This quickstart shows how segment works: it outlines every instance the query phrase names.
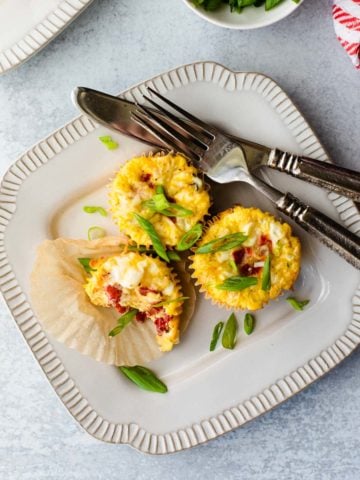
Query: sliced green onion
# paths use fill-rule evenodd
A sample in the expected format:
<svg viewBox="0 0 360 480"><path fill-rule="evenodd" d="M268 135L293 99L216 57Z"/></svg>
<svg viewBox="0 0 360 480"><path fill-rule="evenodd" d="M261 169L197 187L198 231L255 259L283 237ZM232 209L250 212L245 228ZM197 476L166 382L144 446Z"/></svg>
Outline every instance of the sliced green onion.
<svg viewBox="0 0 360 480"><path fill-rule="evenodd" d="M203 7L205 10L210 11L216 10L219 6L223 3L222 0L192 0L192 4L193 2L195 6L199 7Z"/></svg>
<svg viewBox="0 0 360 480"><path fill-rule="evenodd" d="M268 11L272 9L284 0L266 0L265 5L265 10Z"/></svg>
<svg viewBox="0 0 360 480"><path fill-rule="evenodd" d="M149 221L138 214L134 212L134 216L142 229L148 234L155 250L158 255L167 262L169 262L169 258L167 254L166 250L162 242L153 225Z"/></svg>
<svg viewBox="0 0 360 480"><path fill-rule="evenodd" d="M197 7L202 8L207 11L215 11L220 8L223 4L227 4L230 8L230 12L242 13L244 8L251 6L260 7L265 5L265 10L268 11L272 9L281 3L285 2L285 0L191 0L193 4ZM293 2L298 4L302 0L293 0Z"/></svg>
<svg viewBox="0 0 360 480"><path fill-rule="evenodd" d="M98 206L84 206L83 209L84 212L89 214L98 213L103 216L107 216L107 212L104 207Z"/></svg>
<svg viewBox="0 0 360 480"><path fill-rule="evenodd" d="M128 249L130 251L135 251L141 253L155 253L154 249L148 248L146 246L138 245L140 246L134 245L125 245L121 244L120 246L121 246Z"/></svg>
<svg viewBox="0 0 360 480"><path fill-rule="evenodd" d="M135 251L141 253L149 254L151 255L155 255L158 253L152 248L148 248L144 246L140 245L141 246L132 245L128 245L127 248L130 251ZM170 261L179 261L182 259L181 258L178 254L178 253L172 250L167 250L166 252ZM124 247L126 246L121 244L120 246Z"/></svg>
<svg viewBox="0 0 360 480"><path fill-rule="evenodd" d="M248 313L245 315L244 322L244 330L247 335L250 335L253 331L255 327L255 318L252 314Z"/></svg>
<svg viewBox="0 0 360 480"><path fill-rule="evenodd" d="M165 190L163 186L164 185L156 185L155 190L156 194L161 194L165 195Z"/></svg>
<svg viewBox="0 0 360 480"><path fill-rule="evenodd" d="M226 322L222 338L222 346L227 349L234 349L235 345L236 345L237 335L238 324L235 316L233 312Z"/></svg>
<svg viewBox="0 0 360 480"><path fill-rule="evenodd" d="M134 318L139 311L138 309L131 309L123 315L118 319L118 325L111 330L108 335L111 337L113 337L119 334Z"/></svg>
<svg viewBox="0 0 360 480"><path fill-rule="evenodd" d="M91 272L96 271L96 269L93 269L90 265L91 258L78 258L79 263L81 264L86 272L86 273L91 274Z"/></svg>
<svg viewBox="0 0 360 480"><path fill-rule="evenodd" d="M185 217L193 215L193 211L174 203L170 203L168 208L165 209L160 212L162 214L169 217Z"/></svg>
<svg viewBox="0 0 360 480"><path fill-rule="evenodd" d="M262 274L262 290L265 291L269 291L271 287L271 258L269 254L266 258L263 269Z"/></svg>
<svg viewBox="0 0 360 480"><path fill-rule="evenodd" d="M134 383L140 388L144 390L159 393L166 393L168 390L166 385L150 370L142 366L135 366L130 367L126 366L122 366L118 367L121 373Z"/></svg>
<svg viewBox="0 0 360 480"><path fill-rule="evenodd" d="M181 259L181 258L175 251L169 250L168 249L167 254L168 256L171 261L180 261Z"/></svg>
<svg viewBox="0 0 360 480"><path fill-rule="evenodd" d="M304 310L305 306L309 304L310 300L306 300L300 301L293 297L288 297L286 300L295 310L300 311Z"/></svg>
<svg viewBox="0 0 360 480"><path fill-rule="evenodd" d="M104 228L97 226L93 226L88 229L88 240L93 240L101 238L106 236L106 231Z"/></svg>
<svg viewBox="0 0 360 480"><path fill-rule="evenodd" d="M222 330L224 325L224 322L220 322L216 324L213 330L212 337L210 344L209 350L212 351L214 351L218 342Z"/></svg>
<svg viewBox="0 0 360 480"><path fill-rule="evenodd" d="M101 142L105 145L108 150L112 150L117 149L119 145L111 136L107 135L108 136L102 136L98 137Z"/></svg>
<svg viewBox="0 0 360 480"><path fill-rule="evenodd" d="M201 246L197 249L195 253L200 254L215 253L219 251L226 251L235 248L243 243L248 237L242 233L238 233L230 234L211 241Z"/></svg>
<svg viewBox="0 0 360 480"><path fill-rule="evenodd" d="M187 250L193 246L200 238L202 234L203 229L202 224L198 223L197 223L187 232L181 237L177 245L176 249L179 251L183 251Z"/></svg>
<svg viewBox="0 0 360 480"><path fill-rule="evenodd" d="M234 259L230 259L229 262L230 265L232 269L235 273L238 273L238 267Z"/></svg>
<svg viewBox="0 0 360 480"><path fill-rule="evenodd" d="M217 289L228 291L240 291L255 285L257 285L258 281L259 280L255 277L249 277L234 276L227 278L223 283L216 286Z"/></svg>
<svg viewBox="0 0 360 480"><path fill-rule="evenodd" d="M144 202L143 201L143 205L150 209L151 211L162 214L166 216L173 217L183 217L188 216L194 213L190 210L185 208L175 203L171 203L166 197L165 191L163 185L157 185L156 188L156 194L150 199Z"/></svg>
<svg viewBox="0 0 360 480"><path fill-rule="evenodd" d="M161 194L155 194L151 199L144 202L143 205L155 212L159 212L160 214L164 210L170 205L164 194L159 193Z"/></svg>
<svg viewBox="0 0 360 480"><path fill-rule="evenodd" d="M160 302L154 305L154 307L159 307L173 303L178 302L182 302L189 299L191 297L187 297L183 296L185 297L178 297L178 298L165 301Z"/></svg>

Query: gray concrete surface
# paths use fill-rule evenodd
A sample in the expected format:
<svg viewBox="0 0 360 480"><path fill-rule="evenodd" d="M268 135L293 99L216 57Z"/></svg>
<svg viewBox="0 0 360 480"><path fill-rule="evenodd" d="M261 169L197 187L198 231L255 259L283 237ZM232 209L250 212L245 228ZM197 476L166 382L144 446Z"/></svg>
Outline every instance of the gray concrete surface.
<svg viewBox="0 0 360 480"><path fill-rule="evenodd" d="M293 16L275 25L258 31L240 32L220 29L195 16L180 0L95 0L88 10L44 50L18 69L0 78L0 174L26 149L76 114L68 95L75 85L85 85L115 93L141 80L180 64L200 60L214 60L235 69L263 72L278 81L297 103L334 159L343 165L360 168L359 115L360 111L359 76L337 42L332 28L331 2L327 0L306 0ZM359 436L360 432L360 356L356 353L323 379L279 408L240 429L198 448L167 457L144 456L126 446L116 446L99 443L81 430L69 416L48 384L4 307L0 305L0 479L49 479L84 480L107 479L178 479L311 480L355 480L360 478Z"/></svg>

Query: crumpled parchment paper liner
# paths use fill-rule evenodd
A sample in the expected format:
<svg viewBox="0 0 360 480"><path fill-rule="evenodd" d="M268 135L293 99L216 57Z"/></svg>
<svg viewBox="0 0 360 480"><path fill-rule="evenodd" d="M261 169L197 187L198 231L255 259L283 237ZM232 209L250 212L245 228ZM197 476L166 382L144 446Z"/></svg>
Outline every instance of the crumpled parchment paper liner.
<svg viewBox="0 0 360 480"><path fill-rule="evenodd" d="M155 327L151 321L143 322L132 322L118 335L112 338L108 336L109 331L116 326L119 315L114 309L99 307L92 304L83 287L86 280L86 272L77 260L82 257L91 258L114 255L121 252L123 248L118 245L128 243L127 237L107 237L95 240L60 239L44 241L39 247L31 278L31 296L34 309L45 330L67 346L104 363L116 365L143 365L162 355L157 344ZM195 293L192 286L192 295L187 290L186 295L192 297L184 316L184 326L188 323L193 310ZM181 277L187 274L183 272Z"/></svg>

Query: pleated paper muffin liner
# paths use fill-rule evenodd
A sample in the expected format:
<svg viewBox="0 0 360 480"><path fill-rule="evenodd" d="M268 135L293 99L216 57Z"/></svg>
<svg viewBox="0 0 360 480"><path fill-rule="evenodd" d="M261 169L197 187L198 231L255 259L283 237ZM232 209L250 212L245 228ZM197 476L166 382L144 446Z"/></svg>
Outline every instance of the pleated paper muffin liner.
<svg viewBox="0 0 360 480"><path fill-rule="evenodd" d="M31 276L31 296L35 312L46 331L59 341L83 354L88 355L98 361L114 365L143 365L163 355L156 342L156 329L152 321L139 322L135 321L130 323L120 334L114 337L109 337L108 333L116 326L119 315L113 308L98 307L92 304L84 289L87 275L77 258L97 258L103 256L111 256L121 253L129 240L125 237L107 237L91 241L85 240L66 239L46 240L38 248L37 256ZM195 292L186 292L192 299L189 303L194 303ZM185 315L191 315L191 310L185 309ZM188 323L189 319L183 315L184 324Z"/></svg>

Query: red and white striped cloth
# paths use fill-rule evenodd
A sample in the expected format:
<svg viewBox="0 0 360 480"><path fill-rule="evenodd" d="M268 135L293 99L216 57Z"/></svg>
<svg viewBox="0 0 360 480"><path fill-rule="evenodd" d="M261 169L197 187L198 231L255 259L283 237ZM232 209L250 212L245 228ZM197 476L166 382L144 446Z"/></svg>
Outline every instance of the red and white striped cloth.
<svg viewBox="0 0 360 480"><path fill-rule="evenodd" d="M347 52L356 68L360 70L360 0L334 0L333 5L333 18L337 37L341 44Z"/></svg>

